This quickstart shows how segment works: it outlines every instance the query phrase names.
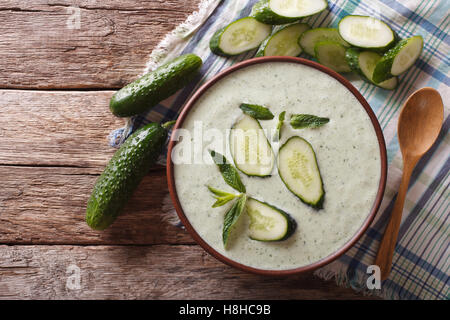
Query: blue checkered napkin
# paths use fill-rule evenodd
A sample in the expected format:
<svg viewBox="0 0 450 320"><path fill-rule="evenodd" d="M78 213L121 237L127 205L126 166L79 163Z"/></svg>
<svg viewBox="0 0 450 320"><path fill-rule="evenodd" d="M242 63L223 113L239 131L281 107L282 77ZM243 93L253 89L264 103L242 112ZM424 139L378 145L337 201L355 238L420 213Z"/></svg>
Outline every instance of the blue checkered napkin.
<svg viewBox="0 0 450 320"><path fill-rule="evenodd" d="M400 108L407 97L417 89L426 86L435 88L441 93L444 103L450 101L449 52L450 41L448 35L450 19L450 0L425 1L417 0L402 1L384 0L338 0L329 2L329 10L304 20L313 27L335 26L342 17L351 14L370 15L381 19L386 22L403 38L415 35L422 35L424 39L424 51L413 67L400 77L400 86L394 91L384 90L360 80L349 79L368 101L378 118L386 140L389 166L386 192L377 216L365 235L342 257L317 271L318 276L327 279L334 278L339 285L350 286L367 294L374 294L385 298L404 299L448 299L450 295L449 286L450 254L450 194L449 190L450 174L450 137L449 133L450 122L448 105L445 110L444 127L435 145L418 164L413 173L406 200L400 232L393 260L393 267L389 278L382 283L381 289L369 290L366 285L367 267L373 263L378 246L394 203L401 177L402 163L396 132L396 126ZM112 144L120 144L128 134L143 124L153 121L164 122L175 118L183 105L197 87L222 70L240 61L253 57L254 51L230 58L223 58L212 54L208 47L209 40L215 31L233 20L248 15L255 0L203 0L202 9L192 18L191 30L188 22L178 29L164 41L163 48L151 56L151 65L158 65L184 53L195 53L201 57L204 64L197 79L173 96L159 104L149 112L130 119L127 126L112 133Z"/></svg>

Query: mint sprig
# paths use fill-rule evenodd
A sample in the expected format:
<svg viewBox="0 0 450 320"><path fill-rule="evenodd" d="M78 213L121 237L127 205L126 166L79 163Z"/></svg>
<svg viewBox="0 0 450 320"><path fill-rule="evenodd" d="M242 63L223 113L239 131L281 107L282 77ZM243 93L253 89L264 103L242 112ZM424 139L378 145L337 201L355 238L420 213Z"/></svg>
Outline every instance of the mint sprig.
<svg viewBox="0 0 450 320"><path fill-rule="evenodd" d="M214 196L213 196L216 200L216 202L211 206L214 208L219 207L224 205L235 198L240 196L241 195L229 193L212 187L211 186L207 186L210 192L214 194Z"/></svg>
<svg viewBox="0 0 450 320"><path fill-rule="evenodd" d="M329 122L329 118L319 117L314 115L306 114L296 114L291 116L290 121L291 126L295 129L310 128L316 128L320 127Z"/></svg>
<svg viewBox="0 0 450 320"><path fill-rule="evenodd" d="M281 138L281 133L282 127L284 123L286 111L284 111L279 114L278 121L276 129L276 133L274 139L274 141L279 141Z"/></svg>
<svg viewBox="0 0 450 320"><path fill-rule="evenodd" d="M270 120L274 118L274 116L271 111L267 108L263 106L259 105L242 103L239 107L244 113L256 119L261 120Z"/></svg>
<svg viewBox="0 0 450 320"><path fill-rule="evenodd" d="M233 226L235 225L245 208L247 197L245 194L241 194L238 199L228 211L225 215L224 220L222 236L223 243L225 248L227 247L229 236L231 232Z"/></svg>
<svg viewBox="0 0 450 320"><path fill-rule="evenodd" d="M236 190L242 193L246 193L246 189L241 180L238 172L236 168L228 162L226 158L223 155L212 150L210 152L212 158L218 167L226 183Z"/></svg>

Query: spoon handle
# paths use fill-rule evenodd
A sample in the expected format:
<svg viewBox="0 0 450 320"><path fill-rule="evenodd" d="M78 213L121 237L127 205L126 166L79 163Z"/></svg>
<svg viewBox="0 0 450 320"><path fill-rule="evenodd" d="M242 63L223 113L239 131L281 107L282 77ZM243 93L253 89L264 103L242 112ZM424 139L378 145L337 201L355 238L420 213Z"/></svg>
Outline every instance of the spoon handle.
<svg viewBox="0 0 450 320"><path fill-rule="evenodd" d="M418 159L412 158L404 158L404 163L402 179L394 206L392 211L391 216L381 241L375 261L375 265L380 266L381 276L381 280L385 280L389 275L392 265L393 254L395 249L401 221L402 213L411 175Z"/></svg>

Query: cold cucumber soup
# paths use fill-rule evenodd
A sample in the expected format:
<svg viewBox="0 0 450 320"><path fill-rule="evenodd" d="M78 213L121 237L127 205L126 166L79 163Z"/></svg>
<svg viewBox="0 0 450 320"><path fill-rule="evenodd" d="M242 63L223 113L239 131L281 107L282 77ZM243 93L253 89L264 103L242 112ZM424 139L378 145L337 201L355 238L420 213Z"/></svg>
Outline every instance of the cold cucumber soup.
<svg viewBox="0 0 450 320"><path fill-rule="evenodd" d="M263 270L287 270L311 264L332 254L345 245L360 228L371 211L379 186L381 167L379 146L375 131L368 115L362 106L350 91L334 78L309 66L287 62L265 62L245 67L224 77L207 90L191 109L181 126L190 133L190 137L185 137L176 145L190 154L191 161L174 161L174 176L177 195L185 215L200 237L221 254L241 264ZM324 197L321 210L308 205L289 189L278 173L276 162L270 177L249 176L238 170L242 182L245 186L247 196L271 205L289 214L297 224L296 229L287 239L280 241L264 241L254 240L249 229L252 219L245 210L231 230L226 248L222 236L225 214L233 205L233 200L220 207L211 208L215 200L207 185L234 194L239 194L225 182L217 166L211 160L208 150L213 149L222 153L233 166L233 155L228 144L231 128L244 114L239 107L243 102L267 107L274 115L273 120L259 120L260 126L264 129L274 154L278 157L279 148L295 135L308 142L315 154L323 185ZM309 114L328 118L329 122L317 128L294 129L289 121L292 114ZM274 142L274 130L277 126L279 114L285 110L286 114L279 142ZM293 150L304 147L300 144L291 146ZM185 149L189 141L192 148ZM219 132L225 137L221 141Z"/></svg>

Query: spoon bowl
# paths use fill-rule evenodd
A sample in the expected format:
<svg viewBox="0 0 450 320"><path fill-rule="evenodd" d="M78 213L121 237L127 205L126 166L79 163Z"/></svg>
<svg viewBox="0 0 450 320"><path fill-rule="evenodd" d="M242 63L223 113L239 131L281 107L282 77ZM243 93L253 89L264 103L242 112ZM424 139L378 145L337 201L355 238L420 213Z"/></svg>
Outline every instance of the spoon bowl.
<svg viewBox="0 0 450 320"><path fill-rule="evenodd" d="M441 129L443 120L443 103L440 94L435 89L426 87L414 92L406 101L400 115L398 123L398 137L401 150L403 155L420 156L427 152L434 143Z"/></svg>

